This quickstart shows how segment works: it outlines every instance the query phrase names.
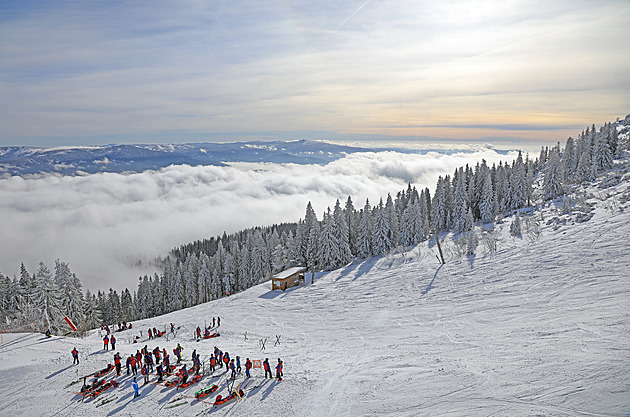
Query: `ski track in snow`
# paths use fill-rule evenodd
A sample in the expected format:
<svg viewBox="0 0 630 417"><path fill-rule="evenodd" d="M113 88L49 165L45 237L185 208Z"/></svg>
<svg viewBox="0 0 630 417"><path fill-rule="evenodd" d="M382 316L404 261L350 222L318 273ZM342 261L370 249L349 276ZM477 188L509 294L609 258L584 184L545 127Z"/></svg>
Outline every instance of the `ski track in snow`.
<svg viewBox="0 0 630 417"><path fill-rule="evenodd" d="M508 232L510 219L497 226L502 238L497 253L484 255L481 245L476 256L453 259L441 267L436 261L433 247L421 245L408 252L354 263L342 269L318 275L315 283L281 292L271 292L269 282L233 296L155 318L134 322L134 334L149 327L164 328L170 321L183 327L174 339L143 340L131 345L129 334L121 332L117 349L124 358L145 345L166 347L170 354L178 342L184 346L183 359L188 359L193 348L206 360L215 345L242 360L269 358L273 367L280 356L285 364L283 382L262 379L262 370L253 369L254 378L244 399L218 407L190 398L196 390L216 383L220 388L206 400L227 394L227 378L205 377L201 382L181 390L140 382L141 397L133 399L132 378L124 374L117 379L121 385L92 400L78 401L81 382L64 388L78 376L104 368L114 353L104 351L98 330L83 339L53 337L49 340L38 334L4 334L0 352L0 416L133 416L138 415L287 416L628 416L630 412L630 237L630 204L624 203L616 212L598 207L589 222L562 225L557 231L543 223L540 239L512 238ZM197 342L191 339L192 330L218 314L222 319L219 338ZM81 364L73 367L70 351L75 345L80 352ZM262 353L260 339L267 339Z"/></svg>

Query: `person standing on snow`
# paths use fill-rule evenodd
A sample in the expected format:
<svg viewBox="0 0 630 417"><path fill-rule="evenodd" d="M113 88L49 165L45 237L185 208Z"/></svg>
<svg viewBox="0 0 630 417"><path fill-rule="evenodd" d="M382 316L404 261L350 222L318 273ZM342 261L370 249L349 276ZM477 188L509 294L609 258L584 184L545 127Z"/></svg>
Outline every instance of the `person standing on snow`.
<svg viewBox="0 0 630 417"><path fill-rule="evenodd" d="M149 370L147 364L145 363L141 370L141 374L144 375L144 384L146 385L149 381Z"/></svg>
<svg viewBox="0 0 630 417"><path fill-rule="evenodd" d="M114 361L117 374L117 376L120 376L121 372L121 359L119 353L116 353L114 356Z"/></svg>
<svg viewBox="0 0 630 417"><path fill-rule="evenodd" d="M266 379L267 378L267 374L269 374L269 378L271 379L273 378L272 374L268 360L268 358L267 357L263 363L265 374L264 378Z"/></svg>
<svg viewBox="0 0 630 417"><path fill-rule="evenodd" d="M217 327L220 327L220 322L221 320L219 319L221 318L217 316Z"/></svg>
<svg viewBox="0 0 630 417"><path fill-rule="evenodd" d="M231 359L229 363L229 368L231 371L231 377L232 379L236 379L236 369L234 361L234 359Z"/></svg>
<svg viewBox="0 0 630 417"><path fill-rule="evenodd" d="M240 356L236 356L236 372L239 374L241 374L242 371L241 366Z"/></svg>
<svg viewBox="0 0 630 417"><path fill-rule="evenodd" d="M110 341L112 347L112 351L116 350L115 349L116 340L114 335L112 334Z"/></svg>
<svg viewBox="0 0 630 417"><path fill-rule="evenodd" d="M109 337L106 335L103 340L104 344L104 348L102 349L107 350L108 350L109 346Z"/></svg>
<svg viewBox="0 0 630 417"><path fill-rule="evenodd" d="M135 376L132 383L132 388L134 389L135 393L134 398L138 397L140 395L139 393L139 389L138 384Z"/></svg>
<svg viewBox="0 0 630 417"><path fill-rule="evenodd" d="M135 356L131 354L130 359L130 364L132 372L133 375L137 375L137 361Z"/></svg>
<svg viewBox="0 0 630 417"><path fill-rule="evenodd" d="M78 350L77 350L75 346L74 348L71 352L73 357L73 364L79 364Z"/></svg>
<svg viewBox="0 0 630 417"><path fill-rule="evenodd" d="M223 355L223 362L225 363L226 369L226 374L228 371L230 361L230 357L228 352L226 351Z"/></svg>
<svg viewBox="0 0 630 417"><path fill-rule="evenodd" d="M223 364L223 354L221 350L219 348L218 353L217 355L216 355L219 368L222 368Z"/></svg>
<svg viewBox="0 0 630 417"><path fill-rule="evenodd" d="M177 357L178 358L177 363L178 365L181 361L181 352L183 349L179 343L178 343L177 347L173 350L174 353Z"/></svg>
<svg viewBox="0 0 630 417"><path fill-rule="evenodd" d="M250 370L252 367L252 363L248 357L246 360L245 366L246 370L246 374L247 378L251 378L250 371Z"/></svg>
<svg viewBox="0 0 630 417"><path fill-rule="evenodd" d="M278 363L276 366L276 378L280 381L282 381L282 370L283 364L281 360L279 359L278 358Z"/></svg>
<svg viewBox="0 0 630 417"><path fill-rule="evenodd" d="M157 373L158 375L158 379L157 381L158 383L163 381L163 369L161 364L158 364L156 368Z"/></svg>
<svg viewBox="0 0 630 417"><path fill-rule="evenodd" d="M201 367L200 354L196 354L196 356L193 362L195 370L195 375L198 375Z"/></svg>
<svg viewBox="0 0 630 417"><path fill-rule="evenodd" d="M215 354L211 354L210 361L210 372L214 372L215 370L216 363L216 359L214 355Z"/></svg>

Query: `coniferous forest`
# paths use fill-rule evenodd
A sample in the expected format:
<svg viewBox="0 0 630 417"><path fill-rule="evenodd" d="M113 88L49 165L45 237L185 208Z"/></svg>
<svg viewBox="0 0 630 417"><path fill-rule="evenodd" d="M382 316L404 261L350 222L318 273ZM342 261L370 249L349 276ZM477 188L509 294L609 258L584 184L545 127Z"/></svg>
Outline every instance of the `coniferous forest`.
<svg viewBox="0 0 630 417"><path fill-rule="evenodd" d="M63 318L69 316L82 332L110 323L153 317L237 293L268 279L274 274L290 266L304 266L310 271L331 270L363 258L388 254L451 232L454 253L472 255L481 240L492 248L492 225L508 216L516 216L510 230L513 235L520 235L531 220L533 208L552 200L561 199L562 205L568 207L577 204L584 185L589 184L601 174L613 168L614 160L628 156L630 115L622 121L606 124L597 129L593 124L575 138L568 137L564 146L543 147L535 158L520 153L514 161L489 166L482 160L474 166L459 167L452 174L439 177L432 195L428 188L419 190L411 184L393 195L384 196L378 201L355 203L350 196L343 202L336 200L319 218L309 201L303 218L299 222L252 228L183 245L173 249L165 259L160 259L162 273L140 277L137 288L93 293L83 288L80 280L63 261L57 260L52 270L41 261L36 271L29 272L22 263L19 275L11 277L0 274L0 326L4 331L49 330L62 335L70 330Z"/></svg>

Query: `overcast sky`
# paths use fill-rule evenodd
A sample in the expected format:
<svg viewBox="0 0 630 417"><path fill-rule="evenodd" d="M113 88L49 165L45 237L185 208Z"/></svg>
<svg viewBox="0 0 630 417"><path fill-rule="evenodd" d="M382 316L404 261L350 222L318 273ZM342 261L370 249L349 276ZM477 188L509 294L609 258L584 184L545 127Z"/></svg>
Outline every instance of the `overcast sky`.
<svg viewBox="0 0 630 417"><path fill-rule="evenodd" d="M624 0L410 1L406 0L292 1L171 1L167 0L103 1L3 0L0 6L0 144L45 146L117 143L158 143L268 138L293 139L445 141L462 140L511 144L561 140L592 123L602 124L630 111L630 2Z"/></svg>
<svg viewBox="0 0 630 417"><path fill-rule="evenodd" d="M433 191L438 175L452 174L457 167L485 159L490 163L514 160L516 153L500 154L492 150L480 148L473 152L460 152L447 155L441 154L415 155L392 152L356 153L326 165L306 165L258 163L241 163L226 167L209 166L203 167L177 166L135 174L102 173L85 176L42 176L28 179L16 176L0 180L0 272L9 276L18 275L21 261L31 273L36 271L38 262L43 261L52 269L56 258L68 263L87 288L107 290L110 286L119 290L125 287L136 289L138 277L148 271L131 267L138 259L151 260L158 256L164 256L175 246L252 227L284 222L295 222L304 216L307 203L311 201L320 221L327 207L333 208L337 198L343 205L350 195L357 209L362 208L367 197L373 206L382 198L405 189L410 182L419 188L428 187Z"/></svg>

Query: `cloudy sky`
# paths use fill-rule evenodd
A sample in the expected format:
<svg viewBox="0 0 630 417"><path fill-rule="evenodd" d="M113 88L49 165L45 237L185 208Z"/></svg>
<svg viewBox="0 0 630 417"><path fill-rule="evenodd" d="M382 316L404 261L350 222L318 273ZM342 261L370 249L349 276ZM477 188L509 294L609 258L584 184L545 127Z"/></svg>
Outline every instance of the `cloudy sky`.
<svg viewBox="0 0 630 417"><path fill-rule="evenodd" d="M226 167L206 166L171 166L162 170L131 174L102 173L85 176L47 176L24 178L16 176L0 179L0 231L0 272L9 276L18 275L21 261L32 274L41 260L52 268L56 258L68 263L87 288L106 290L110 287L136 289L138 277L148 270L131 267L138 259L151 260L158 256L164 256L175 246L252 227L284 222L295 222L304 216L307 203L311 201L320 220L328 206L333 208L337 198L343 203L351 196L357 209L362 208L368 198L373 206L381 198L406 188L407 183L434 188L438 175L453 172L455 168L483 158L490 163L514 160L516 153L500 154L493 150L480 148L474 151L443 154L412 155L393 152L356 153L326 165L305 165L258 163L241 163Z"/></svg>
<svg viewBox="0 0 630 417"><path fill-rule="evenodd" d="M630 111L630 2L623 0L589 0L411 1L406 0L290 1L166 1L4 0L0 4L0 145L33 145L42 146L117 143L158 143L267 138L291 139L306 138L339 140L476 141L511 144L561 140L590 124L610 121Z"/></svg>

